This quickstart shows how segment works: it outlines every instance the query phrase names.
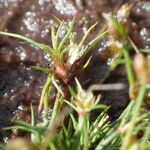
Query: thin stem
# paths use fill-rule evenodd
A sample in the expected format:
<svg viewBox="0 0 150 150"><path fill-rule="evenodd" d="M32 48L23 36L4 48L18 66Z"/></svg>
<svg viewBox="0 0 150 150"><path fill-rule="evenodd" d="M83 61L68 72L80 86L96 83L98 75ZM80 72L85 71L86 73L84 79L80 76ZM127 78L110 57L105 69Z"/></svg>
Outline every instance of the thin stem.
<svg viewBox="0 0 150 150"><path fill-rule="evenodd" d="M84 140L83 138L84 142L83 140L84 144L83 150L88 150L89 148L89 141L88 132L89 134L88 130L89 132L88 126L89 128L88 124L89 120L89 114L86 114L85 119L83 130L84 130L84 137L83 135Z"/></svg>
<svg viewBox="0 0 150 150"><path fill-rule="evenodd" d="M83 56L87 56L86 55L96 44L98 44L98 43L104 36L104 34L105 36L108 31L104 31L102 30L98 35L97 37L92 40L92 41L87 44L87 47L83 54Z"/></svg>
<svg viewBox="0 0 150 150"><path fill-rule="evenodd" d="M128 39L131 44L131 45L135 51L136 53L140 53L139 49L137 47L130 37L128 37Z"/></svg>
<svg viewBox="0 0 150 150"><path fill-rule="evenodd" d="M55 98L55 103L53 109L50 121L48 128L51 129L52 129L55 122L55 120L57 116L57 114L58 114L60 110L59 111L60 105L61 100L62 102L62 95L60 98L60 93L58 93L56 99Z"/></svg>
<svg viewBox="0 0 150 150"><path fill-rule="evenodd" d="M125 63L126 66L127 74L130 86L132 86L134 83L134 78L133 74L134 76L132 66L132 62L129 55L128 51L124 45L123 49L123 53L126 64Z"/></svg>
<svg viewBox="0 0 150 150"><path fill-rule="evenodd" d="M81 41L78 46L80 49L81 47L84 43L87 37L91 31L92 30L93 30L98 23L97 21L96 23L91 26L87 31L83 37Z"/></svg>
<svg viewBox="0 0 150 150"><path fill-rule="evenodd" d="M140 52L145 53L150 53L150 49L140 49Z"/></svg>
<svg viewBox="0 0 150 150"><path fill-rule="evenodd" d="M44 103L44 107L46 108L44 108L46 112L48 109L48 97L49 89L52 79L53 78L49 75L48 74L47 80L43 88L41 96L39 105L38 109L39 113L42 109L43 101Z"/></svg>

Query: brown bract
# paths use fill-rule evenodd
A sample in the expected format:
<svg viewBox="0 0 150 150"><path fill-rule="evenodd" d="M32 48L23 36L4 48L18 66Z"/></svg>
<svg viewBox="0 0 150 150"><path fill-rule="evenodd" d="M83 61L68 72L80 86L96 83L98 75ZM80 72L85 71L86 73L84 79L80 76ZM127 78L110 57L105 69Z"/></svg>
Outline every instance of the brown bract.
<svg viewBox="0 0 150 150"><path fill-rule="evenodd" d="M67 73L68 75L68 68L64 65L60 63L55 63L55 72L58 78L62 80L65 84L68 82Z"/></svg>
<svg viewBox="0 0 150 150"><path fill-rule="evenodd" d="M134 59L134 68L136 73L140 80L147 82L150 82L150 58L145 57L141 54L137 54Z"/></svg>

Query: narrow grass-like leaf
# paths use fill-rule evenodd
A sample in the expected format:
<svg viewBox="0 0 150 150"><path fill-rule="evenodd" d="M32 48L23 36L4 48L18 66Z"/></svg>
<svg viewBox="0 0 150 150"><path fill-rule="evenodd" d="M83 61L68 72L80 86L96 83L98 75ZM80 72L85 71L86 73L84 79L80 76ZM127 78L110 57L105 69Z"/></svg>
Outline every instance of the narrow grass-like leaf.
<svg viewBox="0 0 150 150"><path fill-rule="evenodd" d="M54 78L53 76L52 78L52 82L55 87L58 91L59 92L63 95L61 96L64 96L64 94L61 88L57 83Z"/></svg>
<svg viewBox="0 0 150 150"><path fill-rule="evenodd" d="M91 31L92 30L93 30L98 23L97 21L96 23L91 26L86 32L78 46L79 50L84 43L87 37Z"/></svg>
<svg viewBox="0 0 150 150"><path fill-rule="evenodd" d="M45 101L49 101L47 100L48 98L47 96L46 98L46 93L49 92L50 85L52 80L53 74L52 76L48 75L47 80L43 88L41 96L40 101L38 108L39 113L40 112L42 108L43 102Z"/></svg>
<svg viewBox="0 0 150 150"><path fill-rule="evenodd" d="M140 49L140 52L145 53L150 53L150 49Z"/></svg>
<svg viewBox="0 0 150 150"><path fill-rule="evenodd" d="M78 124L76 120L76 119L73 114L70 114L70 117L72 121L74 129L76 130L77 128L77 124Z"/></svg>
<svg viewBox="0 0 150 150"><path fill-rule="evenodd" d="M31 105L31 125L34 126L35 126L35 117L34 110L32 104Z"/></svg>
<svg viewBox="0 0 150 150"><path fill-rule="evenodd" d="M123 54L126 64L125 62L128 77L128 80L131 87L133 85L135 80L132 66L132 62L130 56L128 52L128 50L124 45L123 50Z"/></svg>
<svg viewBox="0 0 150 150"><path fill-rule="evenodd" d="M102 109L106 109L108 107L105 105L99 104L101 105L98 105L91 107L91 110Z"/></svg>
<svg viewBox="0 0 150 150"><path fill-rule="evenodd" d="M76 98L76 94L72 87L70 86L68 86L68 88L70 92L72 97Z"/></svg>
<svg viewBox="0 0 150 150"><path fill-rule="evenodd" d="M51 37L53 49L57 49L57 45L56 41L57 41L55 34L55 27L52 26L51 29Z"/></svg>
<svg viewBox="0 0 150 150"><path fill-rule="evenodd" d="M73 104L66 100L64 101L75 110L76 110L76 108Z"/></svg>
<svg viewBox="0 0 150 150"><path fill-rule="evenodd" d="M16 38L24 41L25 42L26 42L35 46L38 48L45 50L47 53L49 51L50 47L46 45L35 41L28 38L27 37L12 33L2 32L0 32L0 35L8 36Z"/></svg>
<svg viewBox="0 0 150 150"><path fill-rule="evenodd" d="M92 41L88 43L86 49L85 48L84 52L82 56L86 56L87 53L97 44L98 44L98 42L105 36L103 35L107 35L105 34L109 32L107 31L103 31L99 33L97 37L92 40Z"/></svg>
<svg viewBox="0 0 150 150"><path fill-rule="evenodd" d="M50 69L49 68L45 68L37 66L32 66L30 67L36 70L49 73Z"/></svg>
<svg viewBox="0 0 150 150"><path fill-rule="evenodd" d="M57 17L54 15L52 16L57 20L60 25L60 27L63 22L63 26L64 26L66 30L69 30L68 24L67 26L65 22L61 20ZM74 38L73 32L71 32L71 36L70 34L71 39ZM75 16L73 19L74 22L75 18ZM58 35L58 34L57 33L57 35Z"/></svg>
<svg viewBox="0 0 150 150"><path fill-rule="evenodd" d="M83 91L83 90L80 83L79 82L77 78L75 78L75 79L77 86L77 90L81 92Z"/></svg>
<svg viewBox="0 0 150 150"><path fill-rule="evenodd" d="M34 126L35 126L35 117L34 110L32 104L31 105L31 125ZM31 134L31 140L34 141L35 137L35 136L32 132Z"/></svg>
<svg viewBox="0 0 150 150"><path fill-rule="evenodd" d="M59 38L59 35L63 26L64 26L64 21L61 21L58 29L57 28L56 37L56 45L58 49L58 44L59 40L58 42Z"/></svg>
<svg viewBox="0 0 150 150"><path fill-rule="evenodd" d="M54 126L55 122L55 118L56 119L58 114L60 111L60 109L63 99L59 92L58 92L56 97L55 102L54 104L52 113L49 125L48 124L48 129L50 129L51 130Z"/></svg>
<svg viewBox="0 0 150 150"><path fill-rule="evenodd" d="M135 51L136 53L140 53L140 51L135 44L129 36L128 39L131 44L131 45Z"/></svg>
<svg viewBox="0 0 150 150"><path fill-rule="evenodd" d="M106 113L110 107L108 107L104 110L103 110L94 122L95 123L92 123L90 130L92 131L94 128L98 126L98 124L106 114Z"/></svg>
<svg viewBox="0 0 150 150"><path fill-rule="evenodd" d="M86 62L83 67L84 69L89 65L92 58L92 56L90 56Z"/></svg>
<svg viewBox="0 0 150 150"><path fill-rule="evenodd" d="M39 132L39 134L42 130L39 128L35 127L30 124L23 121L17 120L13 122L16 124L16 125L8 127L2 128L5 130L17 129L21 129L25 131L36 133Z"/></svg>
<svg viewBox="0 0 150 150"><path fill-rule="evenodd" d="M60 53L65 43L68 39L72 31L74 24L74 18L70 26L70 27L67 32L66 34L60 43L58 49L58 50Z"/></svg>

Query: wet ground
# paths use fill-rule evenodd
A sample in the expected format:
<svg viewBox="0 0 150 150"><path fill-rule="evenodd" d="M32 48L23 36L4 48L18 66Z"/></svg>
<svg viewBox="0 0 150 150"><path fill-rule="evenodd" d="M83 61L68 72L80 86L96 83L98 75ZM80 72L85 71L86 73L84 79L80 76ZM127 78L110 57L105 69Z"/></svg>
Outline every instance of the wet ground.
<svg viewBox="0 0 150 150"><path fill-rule="evenodd" d="M129 21L130 27L130 35L135 44L140 48L150 48L150 0L118 0L116 3L116 0L0 0L0 30L20 34L44 43L50 44L49 28L57 23L56 22L53 16L54 15L63 20L70 21L75 15L77 24L74 32L77 32L77 38L80 39L87 28L99 20L99 24L94 33L89 36L89 39L92 39L93 35L101 28L105 25L104 20L102 17L102 13L107 12L111 12L115 13L120 6L127 2L132 3L133 5ZM47 66L49 61L46 56L44 56L42 50L31 47L14 39L6 37L0 37L0 127L9 125L9 121L13 116L23 119L28 120L30 115L29 110L30 103L36 106L38 105L41 90L45 80L45 74L34 70L29 66L34 65ZM106 63L99 58L101 51L105 51L105 40L99 44L98 49L93 52L94 59L91 67L92 69L87 72L87 77L93 79L91 83L97 83L103 78L104 74L108 67ZM107 92L103 93L104 103L114 106L111 112L114 116L128 104L128 90L124 90L117 93L113 92L108 94ZM127 80L125 76L124 69L118 67L117 71L113 72L106 82L126 82ZM3 134L7 134L0 131L0 137L3 138Z"/></svg>

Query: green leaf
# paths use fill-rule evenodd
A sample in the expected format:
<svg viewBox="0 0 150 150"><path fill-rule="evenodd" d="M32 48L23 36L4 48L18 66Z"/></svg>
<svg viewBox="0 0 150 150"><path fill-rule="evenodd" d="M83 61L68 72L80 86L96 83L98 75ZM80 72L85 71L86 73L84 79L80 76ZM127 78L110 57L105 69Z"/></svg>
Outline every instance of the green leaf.
<svg viewBox="0 0 150 150"><path fill-rule="evenodd" d="M78 124L76 120L76 119L73 114L70 114L70 117L72 121L74 129L76 130L78 125L76 124Z"/></svg>
<svg viewBox="0 0 150 150"><path fill-rule="evenodd" d="M45 68L37 66L31 66L31 68L36 69L36 70L49 73L50 69L49 68Z"/></svg>
<svg viewBox="0 0 150 150"><path fill-rule="evenodd" d="M92 41L87 44L87 47L84 52L82 56L85 56L97 43L98 45L98 43L106 34L107 33L109 32L107 31L102 31L104 30L100 31L100 32Z"/></svg>
<svg viewBox="0 0 150 150"><path fill-rule="evenodd" d="M58 49L59 53L61 51L65 43L69 37L72 31L74 24L74 18L71 24L69 29L68 30L66 34L60 43Z"/></svg>
<svg viewBox="0 0 150 150"><path fill-rule="evenodd" d="M91 26L87 31L83 37L81 41L78 46L80 49L81 47L84 43L87 37L91 31L92 30L93 30L98 23L97 21L96 23Z"/></svg>
<svg viewBox="0 0 150 150"><path fill-rule="evenodd" d="M75 110L76 110L76 107L70 102L66 100L65 101L66 103Z"/></svg>
<svg viewBox="0 0 150 150"><path fill-rule="evenodd" d="M24 41L25 42L26 42L33 45L38 48L45 50L44 51L49 53L49 51L50 47L46 45L35 41L28 38L27 37L12 33L2 32L0 32L0 35L2 35L16 38Z"/></svg>
<svg viewBox="0 0 150 150"><path fill-rule="evenodd" d="M60 92L63 97L64 95L64 94L61 88L57 83L54 77L52 77L52 82L55 87L58 91L59 92Z"/></svg>
<svg viewBox="0 0 150 150"><path fill-rule="evenodd" d="M16 125L8 127L4 127L3 130L8 130L15 129L19 129L33 133L38 133L39 131L39 134L42 130L39 128L33 126L28 123L27 123L23 121L14 121L14 122Z"/></svg>
<svg viewBox="0 0 150 150"><path fill-rule="evenodd" d="M71 96L74 96L72 97L76 98L76 94L72 87L70 86L68 86L69 92L70 90Z"/></svg>

